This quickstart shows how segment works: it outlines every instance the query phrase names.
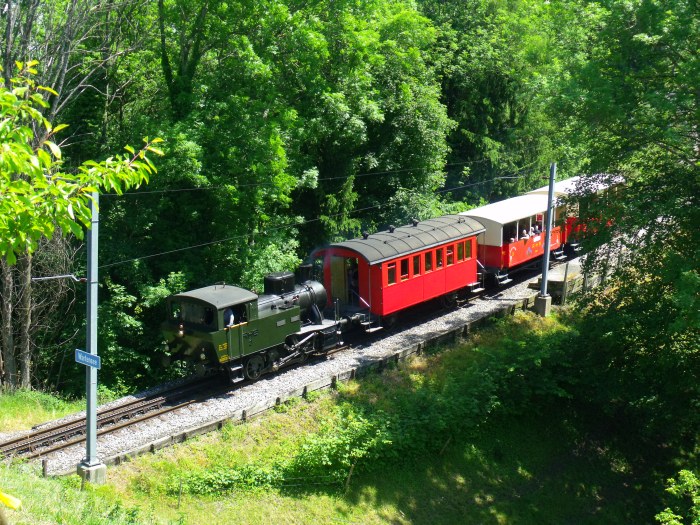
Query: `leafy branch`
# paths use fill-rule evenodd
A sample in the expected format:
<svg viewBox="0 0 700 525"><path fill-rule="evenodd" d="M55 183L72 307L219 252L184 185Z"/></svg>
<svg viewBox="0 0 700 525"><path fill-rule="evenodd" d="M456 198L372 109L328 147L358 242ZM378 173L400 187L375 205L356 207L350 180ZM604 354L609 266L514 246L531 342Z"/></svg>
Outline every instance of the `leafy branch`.
<svg viewBox="0 0 700 525"><path fill-rule="evenodd" d="M91 218L90 204L93 193L103 191L121 194L124 190L148 183L149 177L158 171L147 154L162 155L162 151L154 146L163 140L144 138L144 144L138 151L129 146L125 146L126 154L118 154L101 161L89 160L80 165L74 173L67 173L62 169L61 148L52 140L56 134L67 127L64 123L54 127L41 112L50 106L43 94L58 95L50 88L36 84L32 78L36 73L36 61L25 63L17 62L18 75L10 80L10 86L0 85L0 205L0 257L4 257L9 264L15 264L17 254L33 252L42 237L51 238L57 228L65 235L71 233L81 239L83 235L83 227L89 227Z"/></svg>

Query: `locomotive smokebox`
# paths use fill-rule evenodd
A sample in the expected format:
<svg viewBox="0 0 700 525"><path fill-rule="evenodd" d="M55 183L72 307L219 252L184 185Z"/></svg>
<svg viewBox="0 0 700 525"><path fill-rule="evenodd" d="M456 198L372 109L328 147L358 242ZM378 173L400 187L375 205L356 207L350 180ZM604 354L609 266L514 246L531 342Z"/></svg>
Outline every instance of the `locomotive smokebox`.
<svg viewBox="0 0 700 525"><path fill-rule="evenodd" d="M301 315L303 319L317 324L321 323L323 318L321 313L327 304L327 293L324 286L319 281L308 280L300 284L295 284L293 272L275 272L265 276L264 281L265 296L261 297L258 304L259 309L268 307L284 309L295 305L299 306Z"/></svg>
<svg viewBox="0 0 700 525"><path fill-rule="evenodd" d="M296 291L298 295L298 304L303 312L308 312L310 308L314 310L314 306L322 311L325 307L327 302L327 293L324 286L320 282L314 281L307 281L298 286L297 284Z"/></svg>

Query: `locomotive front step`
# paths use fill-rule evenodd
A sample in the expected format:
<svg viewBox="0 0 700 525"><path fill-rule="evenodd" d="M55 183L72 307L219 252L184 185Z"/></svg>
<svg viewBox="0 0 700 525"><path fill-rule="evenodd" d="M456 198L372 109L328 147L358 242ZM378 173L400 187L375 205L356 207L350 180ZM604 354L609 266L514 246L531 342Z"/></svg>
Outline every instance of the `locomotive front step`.
<svg viewBox="0 0 700 525"><path fill-rule="evenodd" d="M243 375L243 367L241 364L239 364L228 366L229 373L229 377L232 384L234 384L242 381L245 379Z"/></svg>

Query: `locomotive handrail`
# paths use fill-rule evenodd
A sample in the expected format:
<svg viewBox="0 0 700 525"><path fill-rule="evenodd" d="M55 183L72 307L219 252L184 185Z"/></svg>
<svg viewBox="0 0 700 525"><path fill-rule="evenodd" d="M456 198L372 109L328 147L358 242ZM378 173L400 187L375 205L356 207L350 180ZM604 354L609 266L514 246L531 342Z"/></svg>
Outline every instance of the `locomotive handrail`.
<svg viewBox="0 0 700 525"><path fill-rule="evenodd" d="M231 329L240 327L248 324L248 320L237 324L231 325L225 327L224 330L227 331Z"/></svg>

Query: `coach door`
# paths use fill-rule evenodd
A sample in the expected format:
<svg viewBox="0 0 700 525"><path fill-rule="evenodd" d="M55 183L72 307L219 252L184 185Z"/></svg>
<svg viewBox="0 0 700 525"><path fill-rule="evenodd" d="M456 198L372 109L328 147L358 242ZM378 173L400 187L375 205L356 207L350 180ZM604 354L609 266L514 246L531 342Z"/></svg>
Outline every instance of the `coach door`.
<svg viewBox="0 0 700 525"><path fill-rule="evenodd" d="M337 300L339 300L341 305L346 305L348 302L348 298L347 265L345 257L337 256L331 256L331 295L333 303Z"/></svg>

